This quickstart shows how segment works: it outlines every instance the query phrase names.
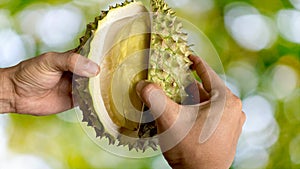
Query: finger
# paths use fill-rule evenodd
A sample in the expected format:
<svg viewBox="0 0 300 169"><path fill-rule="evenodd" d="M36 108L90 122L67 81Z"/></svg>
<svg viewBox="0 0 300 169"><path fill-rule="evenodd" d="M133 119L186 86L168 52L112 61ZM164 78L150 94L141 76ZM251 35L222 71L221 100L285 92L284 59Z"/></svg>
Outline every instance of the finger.
<svg viewBox="0 0 300 169"><path fill-rule="evenodd" d="M152 114L156 120L158 126L159 132L162 132L170 128L175 121L176 121L178 113L179 105L166 96L162 89L157 86L157 85L143 81L142 81L140 82L139 82L136 88L137 93L141 99L150 109Z"/></svg>
<svg viewBox="0 0 300 169"><path fill-rule="evenodd" d="M209 100L210 97L209 92L208 94L204 88L202 83L197 82L198 90L199 88L200 98L200 102L204 102L208 100Z"/></svg>
<svg viewBox="0 0 300 169"><path fill-rule="evenodd" d="M80 76L91 77L96 76L100 71L100 66L90 60L78 54L73 54L71 57L71 61L70 61L72 65L70 70L68 71L71 71L76 74Z"/></svg>
<svg viewBox="0 0 300 169"><path fill-rule="evenodd" d="M55 52L46 53L44 56L47 63L46 65L53 69L57 71L69 71L74 73L80 76L90 77L95 76L100 72L100 69L98 65L90 60L74 52L74 50L73 50L63 53L53 53Z"/></svg>
<svg viewBox="0 0 300 169"><path fill-rule="evenodd" d="M186 89L186 91L189 96L185 102L183 103L186 105L191 105L201 103L206 101L209 100L210 96L203 87L202 83L195 81L195 82L189 85Z"/></svg>
<svg viewBox="0 0 300 169"><path fill-rule="evenodd" d="M204 89L209 93L214 89L217 89L221 87L219 86L223 87L223 83L221 79L219 77L209 65L207 65L207 63L199 57L198 56L190 55L189 57L192 62L193 62L192 69L196 70L196 71L198 75L202 81Z"/></svg>

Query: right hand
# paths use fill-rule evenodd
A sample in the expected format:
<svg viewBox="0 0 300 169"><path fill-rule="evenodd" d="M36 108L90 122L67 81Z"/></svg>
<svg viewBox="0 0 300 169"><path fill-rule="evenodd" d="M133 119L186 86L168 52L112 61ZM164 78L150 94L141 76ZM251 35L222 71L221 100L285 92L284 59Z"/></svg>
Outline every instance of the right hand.
<svg viewBox="0 0 300 169"><path fill-rule="evenodd" d="M162 90L162 89L155 84L142 81L137 86L137 91L142 100L150 109L156 120L158 128L160 146L164 156L172 168L187 169L210 169L217 168L215 169L229 168L233 161L235 155L237 143L246 117L242 110L242 105L241 100L237 97L227 88L222 80L218 76L203 60L196 56L190 56L190 60L193 61L192 67L201 79L202 83L197 83L198 89L193 93L200 94L200 99L197 105L180 105L169 99Z"/></svg>

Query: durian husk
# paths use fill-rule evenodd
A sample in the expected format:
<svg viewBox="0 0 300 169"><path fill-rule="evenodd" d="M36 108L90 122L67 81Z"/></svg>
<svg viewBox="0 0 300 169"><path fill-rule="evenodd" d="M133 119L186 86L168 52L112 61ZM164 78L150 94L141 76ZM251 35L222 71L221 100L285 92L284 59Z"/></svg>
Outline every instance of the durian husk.
<svg viewBox="0 0 300 169"><path fill-rule="evenodd" d="M139 132L140 125L142 118L144 105L136 94L135 89L137 82L147 78L148 55L149 55L148 49L150 45L150 25L148 12L145 7L145 13L140 12L139 15L145 15L134 18L128 17L121 18L127 22L120 30L120 32L114 35L115 41L100 62L101 72L98 78L101 79L99 92L93 85L95 82L94 78L87 78L76 76L74 78L74 98L83 114L83 121L88 123L88 125L94 128L96 133L96 137L105 137L109 139L109 144L128 145L129 149L143 150L144 151L149 147L157 151L157 138L153 138ZM85 36L80 39L80 45L77 50L78 53L89 58L94 49L90 49L98 35L102 26L111 21L106 18L111 14L110 18L117 14L116 10L127 8L131 8L135 5L142 9L140 2L131 1L127 1L114 7L110 7L109 11L102 11L100 16L96 17L94 22L89 24L86 31ZM102 102L94 95L95 91L100 93ZM134 77L126 78L131 75L130 73L136 74ZM123 98L122 94L124 87L126 91ZM105 108L99 108L102 104L105 105ZM116 22L123 22L121 19ZM136 25L140 29L135 29ZM122 112L119 113L120 108ZM126 66L131 69L126 68Z"/></svg>
<svg viewBox="0 0 300 169"><path fill-rule="evenodd" d="M165 91L166 95L176 102L179 103L183 103L190 96L186 93L185 89L194 82L194 78L190 71L191 62L188 57L190 55L193 53L188 44L187 40L188 38L186 33L184 33L182 24L176 16L174 11L162 0L151 0L152 14L152 23L151 46L151 52L149 61L149 65L148 80L157 84Z"/></svg>
<svg viewBox="0 0 300 169"><path fill-rule="evenodd" d="M98 78L101 79L99 92L103 100L103 111L99 111L99 104L94 93L96 89L90 87L93 82L93 78L89 79L84 77L74 76L74 84L73 92L74 100L78 105L83 114L82 122L87 122L87 125L93 127L96 133L96 137L105 137L109 140L109 144L114 144L128 146L130 150L135 149L144 151L150 147L154 150L158 150L157 128L154 120L151 114L139 99L135 93L135 86L137 82L143 79L147 79L152 82L159 84L169 97L178 103L182 103L188 95L185 91L186 87L193 82L193 78L189 70L191 63L188 58L192 51L187 44L187 34L183 33L182 29L182 25L175 16L175 12L171 10L165 2L161 0L151 0L151 6L152 14L147 12L147 17L151 17L151 26L145 23L149 30L141 33L134 37L122 35L122 32L131 31L132 27L128 26L123 28L120 34L116 35L120 40L113 45L111 50L107 52L107 56L100 62L101 72L108 72L113 69L115 75L104 74L100 74ZM137 3L141 6L141 2L127 1L126 2L109 7L109 11L102 11L100 16L96 17L94 22L87 25L85 36L80 39L80 44L76 51L80 54L88 57L91 51L91 46L98 30L98 26L104 23L108 15L114 11ZM122 93L122 87L118 88L117 82L118 78L122 77L122 72L126 71L126 65L122 67L122 62L128 63L133 70L138 71L134 77L127 82L130 89L128 90L129 100L140 113L140 114L127 108L127 115L121 115L116 112L124 106L121 102L114 102L114 98L118 97L116 90ZM150 51L146 50L139 54L131 53L126 54L121 52L119 61L115 61L116 59L114 51L118 49L122 50L124 43L128 42L130 38L136 43L140 43L145 40ZM128 55L137 55L136 60L132 61L127 59ZM136 119L131 122L129 115ZM148 71L140 71L144 66ZM140 65L141 64L140 68L133 68ZM109 81L104 83L103 79ZM133 44L130 48L134 48ZM113 82L112 84L107 82ZM129 119L123 117L128 117Z"/></svg>

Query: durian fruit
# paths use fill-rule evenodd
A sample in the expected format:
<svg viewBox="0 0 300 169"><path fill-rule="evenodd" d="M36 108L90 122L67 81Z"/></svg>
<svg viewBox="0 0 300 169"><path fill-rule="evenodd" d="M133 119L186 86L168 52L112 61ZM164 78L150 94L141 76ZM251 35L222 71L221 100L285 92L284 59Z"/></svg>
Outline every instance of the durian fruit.
<svg viewBox="0 0 300 169"><path fill-rule="evenodd" d="M80 40L80 45L77 50L78 53L92 60L100 65L101 71L98 76L91 78L87 78L75 76L74 81L73 95L75 100L83 114L83 121L95 129L96 137L104 137L108 138L110 144L115 144L124 146L128 145L129 150L133 149L145 151L149 147L157 151L158 142L155 122L151 114L137 96L135 88L137 83L141 80L147 80L156 83L161 86L170 98L181 104L188 96L184 89L193 82L193 77L189 71L189 67L191 63L188 58L191 52L187 43L187 34L183 33L181 24L176 17L174 13L163 0L151 0L151 13L141 2L133 1L129 1L110 7L108 11L102 11L100 16L96 17L94 22L88 25L85 35Z"/></svg>
<svg viewBox="0 0 300 169"><path fill-rule="evenodd" d="M185 92L185 88L193 82L189 69L191 62L188 57L192 52L189 46L187 46L187 34L182 32L183 27L181 22L176 18L175 13L163 0L153 0L151 2L152 12L153 10L152 17L151 52L150 55L148 79L153 82L159 84L170 98L178 103L182 103L188 96Z"/></svg>

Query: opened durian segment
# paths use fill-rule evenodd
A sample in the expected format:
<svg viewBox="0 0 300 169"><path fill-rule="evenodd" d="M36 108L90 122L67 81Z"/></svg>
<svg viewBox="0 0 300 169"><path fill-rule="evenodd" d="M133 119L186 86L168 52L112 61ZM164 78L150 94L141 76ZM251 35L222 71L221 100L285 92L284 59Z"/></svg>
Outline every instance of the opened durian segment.
<svg viewBox="0 0 300 169"><path fill-rule="evenodd" d="M167 93L165 94L177 103L183 103L188 97L188 95L184 89L194 82L194 79L189 69L191 62L188 57L192 52L188 45L187 38L187 34L183 32L183 26L179 19L175 16L175 12L162 0L151 0L152 14L152 23L151 46L151 52L149 62L149 70L148 77L149 81L153 82L159 85Z"/></svg>
<svg viewBox="0 0 300 169"><path fill-rule="evenodd" d="M118 132L126 130L135 131L138 129L142 113L142 103L135 94L135 86L137 82L143 79L146 79L146 72L144 71L147 60L148 53L144 50L149 48L149 18L147 10L140 2L132 2L124 7L111 10L103 20L99 21L98 26L90 45L90 52L88 57L95 62L100 64L101 74L89 80L89 87L95 111L106 129L116 138L120 133Z"/></svg>
<svg viewBox="0 0 300 169"><path fill-rule="evenodd" d="M156 135L157 133L155 122L149 110L140 114L143 107L142 103L138 98L135 92L135 87L137 82L145 78L160 85L171 99L181 104L186 96L184 89L190 82L191 76L188 70L190 64L188 56L191 53L186 41L186 34L182 33L182 27L181 23L177 21L173 11L165 4L163 0L151 0L153 15L149 14L141 2L127 1L114 7L110 7L110 11L103 11L100 16L95 18L95 22L88 24L85 36L81 38L81 42L77 52L87 57L100 65L101 69L100 75L90 79L76 76L74 92L77 101L83 113L83 121L94 128L97 137L104 137L108 138L110 144L115 144L117 139L119 145L128 145L130 150L133 148L145 151L149 146L156 151L158 142ZM149 52L143 49L151 49L149 58L148 59ZM150 68L148 74L144 69ZM149 16L152 21L149 27Z"/></svg>

